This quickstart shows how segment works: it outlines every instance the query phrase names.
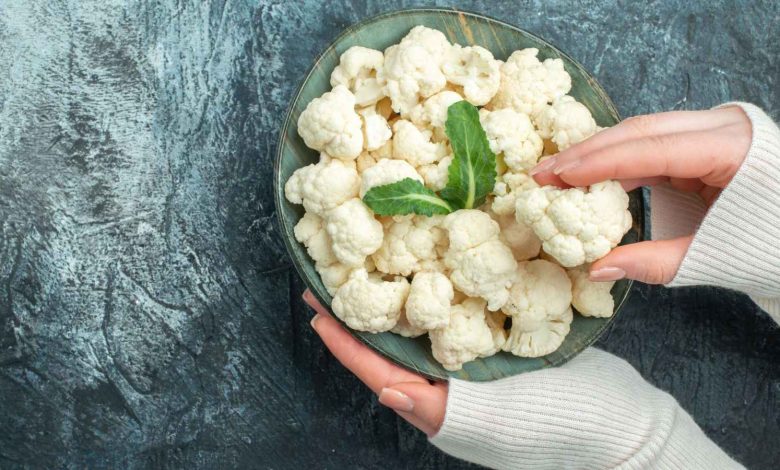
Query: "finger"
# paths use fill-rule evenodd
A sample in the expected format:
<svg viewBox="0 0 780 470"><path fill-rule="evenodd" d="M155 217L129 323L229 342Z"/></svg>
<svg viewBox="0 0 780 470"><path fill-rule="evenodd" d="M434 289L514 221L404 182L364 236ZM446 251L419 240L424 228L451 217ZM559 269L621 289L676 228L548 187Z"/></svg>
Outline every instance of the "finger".
<svg viewBox="0 0 780 470"><path fill-rule="evenodd" d="M391 387L383 389L379 396L380 403L393 409L412 424L422 430L430 436L436 433L441 426L446 410L447 384L439 383L433 385L414 382L397 383Z"/></svg>
<svg viewBox="0 0 780 470"><path fill-rule="evenodd" d="M378 394L382 389L399 382L416 382L428 384L427 380L420 376L392 363L353 337L330 315L320 313L313 319L312 326L321 338L326 346L341 364L353 373L373 391ZM314 309L325 309L320 306Z"/></svg>
<svg viewBox="0 0 780 470"><path fill-rule="evenodd" d="M559 176L554 174L550 172L543 172L538 174L531 174L537 184L541 186L550 185L565 189L572 187L562 180Z"/></svg>
<svg viewBox="0 0 780 470"><path fill-rule="evenodd" d="M727 109L717 109L701 111L679 111L665 112L631 117L624 120L615 126L604 130L585 140L559 153L571 156L581 156L602 148L626 141L667 134L708 130L738 122L740 116Z"/></svg>
<svg viewBox="0 0 780 470"><path fill-rule="evenodd" d="M733 132L721 131L717 133L696 131L627 141L595 151L581 157L573 158L560 156L552 172L560 176L563 181L574 186L585 186L609 179L627 179L662 176L690 179L699 178L706 184L719 187L725 187L741 164L749 145L749 136L747 142Z"/></svg>
<svg viewBox="0 0 780 470"><path fill-rule="evenodd" d="M650 284L667 284L674 278L691 242L693 235L670 240L656 241L647 241L628 245L618 246L603 258L593 263L590 269L590 279L594 281L612 281L624 278L632 279Z"/></svg>
<svg viewBox="0 0 780 470"><path fill-rule="evenodd" d="M619 180L624 190L628 192L639 187L646 186L652 186L664 183L669 179L665 177L651 177L647 178L640 178Z"/></svg>
<svg viewBox="0 0 780 470"><path fill-rule="evenodd" d="M704 187L704 183L699 179L669 178L670 185L674 188L681 191L688 192L699 192Z"/></svg>

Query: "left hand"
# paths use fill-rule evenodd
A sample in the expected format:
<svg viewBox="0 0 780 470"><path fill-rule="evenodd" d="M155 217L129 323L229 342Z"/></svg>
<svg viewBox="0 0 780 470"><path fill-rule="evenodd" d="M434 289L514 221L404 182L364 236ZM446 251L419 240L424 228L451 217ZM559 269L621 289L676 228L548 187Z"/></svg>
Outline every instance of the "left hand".
<svg viewBox="0 0 780 470"><path fill-rule="evenodd" d="M351 336L316 299L308 289L303 294L303 300L317 312L311 322L312 327L339 362L352 372L376 394L380 403L392 409L403 418L429 436L435 435L441 426L445 414L448 388L446 383L432 383L423 377L392 363Z"/></svg>

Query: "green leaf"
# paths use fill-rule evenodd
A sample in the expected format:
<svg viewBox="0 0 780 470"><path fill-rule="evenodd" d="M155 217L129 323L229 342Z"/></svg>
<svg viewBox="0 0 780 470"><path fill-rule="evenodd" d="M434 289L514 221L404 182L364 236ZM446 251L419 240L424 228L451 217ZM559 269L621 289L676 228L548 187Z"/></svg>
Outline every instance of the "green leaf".
<svg viewBox="0 0 780 470"><path fill-rule="evenodd" d="M448 170L448 181L446 186L441 192L441 197L453 207L471 209L483 204L486 196L493 190L496 176L496 157L490 149L486 135L481 125L477 108L466 101L461 101L451 105L448 109L448 114L446 124L446 133L449 138L454 155L454 159Z"/></svg>
<svg viewBox="0 0 780 470"><path fill-rule="evenodd" d="M439 214L447 214L453 211L450 205L417 180L410 178L406 178L397 182L372 188L364 195L363 201L375 213L379 215L404 215L412 213L428 216Z"/></svg>

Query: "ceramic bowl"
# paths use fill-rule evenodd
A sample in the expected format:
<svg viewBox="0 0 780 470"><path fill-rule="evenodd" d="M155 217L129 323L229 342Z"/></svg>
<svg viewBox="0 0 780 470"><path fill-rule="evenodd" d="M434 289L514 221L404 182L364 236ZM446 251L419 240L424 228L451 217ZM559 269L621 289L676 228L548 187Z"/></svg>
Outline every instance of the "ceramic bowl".
<svg viewBox="0 0 780 470"><path fill-rule="evenodd" d="M323 305L330 305L331 300L304 247L294 239L293 228L303 214L303 208L288 202L284 196L284 183L296 169L317 161L319 153L306 147L297 133L297 119L311 100L330 90L329 76L338 63L340 54L352 46L358 45L382 50L398 42L413 26L422 25L442 31L451 42L467 45L479 45L491 51L497 59L504 60L515 50L531 47L539 49L539 58L561 58L572 79L571 95L588 107L599 125L604 127L613 126L620 120L617 110L601 86L579 63L545 40L511 25L477 14L447 9L416 9L393 12L371 18L349 27L335 39L316 60L294 96L281 131L275 168L275 201L280 228L292 262L305 283ZM587 318L575 314L570 333L557 351L544 357L522 358L501 352L494 356L466 363L461 371L451 372L440 366L432 356L428 336L411 339L388 333L375 334L353 331L355 337L391 360L432 379L446 380L450 377L476 381L486 381L562 364L593 343L614 318ZM630 207L634 220L633 227L623 239L623 244L642 240L644 201L640 190L630 193ZM612 291L617 313L625 302L631 288L631 281L622 280L616 283Z"/></svg>

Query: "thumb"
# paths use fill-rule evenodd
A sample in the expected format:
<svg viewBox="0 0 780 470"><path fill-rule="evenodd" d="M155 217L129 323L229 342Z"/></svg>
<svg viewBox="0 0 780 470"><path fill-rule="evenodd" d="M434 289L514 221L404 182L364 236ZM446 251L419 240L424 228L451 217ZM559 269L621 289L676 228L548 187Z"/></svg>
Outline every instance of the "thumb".
<svg viewBox="0 0 780 470"><path fill-rule="evenodd" d="M617 247L603 258L593 263L590 269L590 279L594 281L612 281L623 278L627 278L650 284L667 284L674 278L693 238L693 235L669 240L648 241Z"/></svg>
<svg viewBox="0 0 780 470"><path fill-rule="evenodd" d="M436 434L441 426L446 411L447 391L447 385L443 383L430 384L415 382L402 382L382 389L379 395L379 402L395 411L410 423L430 436Z"/></svg>

